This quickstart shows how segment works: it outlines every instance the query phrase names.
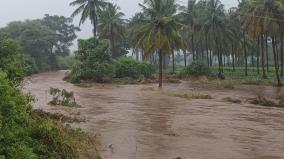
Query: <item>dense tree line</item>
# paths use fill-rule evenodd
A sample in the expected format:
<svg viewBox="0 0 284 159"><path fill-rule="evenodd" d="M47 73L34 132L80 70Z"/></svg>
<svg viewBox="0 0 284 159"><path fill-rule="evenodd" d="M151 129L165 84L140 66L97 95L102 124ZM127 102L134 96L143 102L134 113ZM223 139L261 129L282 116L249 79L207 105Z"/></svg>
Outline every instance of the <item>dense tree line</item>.
<svg viewBox="0 0 284 159"><path fill-rule="evenodd" d="M68 56L70 53L70 48L73 44L73 42L77 37L76 32L80 29L72 24L72 19L61 16L54 15L56 16L45 15L45 17L41 19L22 21L18 21L9 23L6 27L0 29L1 39L12 39L18 41L22 49L22 53L29 57L29 61L28 62L31 66L30 73L35 73L45 71L58 69L57 56Z"/></svg>
<svg viewBox="0 0 284 159"><path fill-rule="evenodd" d="M123 47L124 49L133 48L138 57L140 53L143 59L155 64L159 63L160 69L160 81L162 81L162 72L168 64L171 58L173 69L175 71L176 60L177 52L182 52L185 67L190 61L201 61L212 67L218 67L219 76L224 74L224 69L230 67L233 71L238 67L243 67L245 77L249 75L249 67L255 67L258 74L265 79L271 66L275 67L274 70L279 86L281 83L280 78L284 73L283 36L283 32L284 12L283 8L284 2L280 0L247 0L239 1L238 7L231 8L227 11L220 0L188 0L186 7L179 4L177 0L145 0L140 5L142 11L134 15L130 20L126 21L122 18L123 14L116 5L102 0L88 0L82 1L76 0L70 5L80 5L73 15L77 15L82 12L81 23L90 18L94 25L95 37L111 39L112 45L112 50L113 54L121 55L117 46Z"/></svg>

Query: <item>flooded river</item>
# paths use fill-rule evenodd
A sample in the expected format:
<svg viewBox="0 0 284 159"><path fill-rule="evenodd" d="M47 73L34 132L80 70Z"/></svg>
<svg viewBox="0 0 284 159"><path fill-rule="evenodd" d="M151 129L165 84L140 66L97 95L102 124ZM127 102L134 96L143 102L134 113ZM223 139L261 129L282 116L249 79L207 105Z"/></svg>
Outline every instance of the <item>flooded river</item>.
<svg viewBox="0 0 284 159"><path fill-rule="evenodd" d="M58 112L83 117L88 121L73 126L79 127L90 133L96 134L97 140L100 145L101 154L104 159L172 159L176 158L187 159L284 159L284 109L278 108L269 108L245 104L234 104L222 101L226 97L231 97L238 98L243 100L248 97L252 97L257 93L267 93L271 95L284 92L271 87L253 87L243 86L234 90L221 90L217 91L209 90L199 90L193 89L190 85L185 83L179 84L166 84L164 91L168 92L185 91L198 91L207 93L212 95L213 99L203 100L188 100L180 98L167 96L159 91L146 91L144 87L150 87L143 85L102 85L98 84L88 88L79 87L63 81L65 71L60 71L33 75L30 80L24 87L38 98L35 107L52 112ZM53 107L46 105L52 98L47 94L50 87L64 88L75 93L77 101L83 108L75 108Z"/></svg>

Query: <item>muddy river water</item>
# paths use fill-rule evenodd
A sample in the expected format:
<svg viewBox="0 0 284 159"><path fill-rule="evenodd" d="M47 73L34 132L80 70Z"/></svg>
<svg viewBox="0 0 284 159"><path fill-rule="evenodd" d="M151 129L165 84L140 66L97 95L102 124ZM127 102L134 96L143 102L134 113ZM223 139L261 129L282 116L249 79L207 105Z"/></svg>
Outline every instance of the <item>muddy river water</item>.
<svg viewBox="0 0 284 159"><path fill-rule="evenodd" d="M207 93L212 95L213 99L201 100L191 100L175 97L171 97L159 91L148 91L144 88L152 85L103 85L97 84L91 87L79 87L61 80L66 72L63 71L39 74L33 76L25 83L25 89L36 95L37 101L34 107L53 112L59 112L75 116L85 117L88 121L73 126L81 128L90 133L95 133L103 159L172 159L176 158L187 159L284 159L284 109L278 108L270 108L246 104L234 104L221 100L226 97L231 97L238 98L243 100L248 97L252 97L257 93L263 93L269 95L274 95L280 93L284 94L283 90L270 87L241 86L233 90L195 90L191 85L186 83L176 84L165 84L164 92L191 91L198 91ZM77 101L83 108L52 107L47 104L52 98L47 94L50 87L64 88L70 91L74 91Z"/></svg>

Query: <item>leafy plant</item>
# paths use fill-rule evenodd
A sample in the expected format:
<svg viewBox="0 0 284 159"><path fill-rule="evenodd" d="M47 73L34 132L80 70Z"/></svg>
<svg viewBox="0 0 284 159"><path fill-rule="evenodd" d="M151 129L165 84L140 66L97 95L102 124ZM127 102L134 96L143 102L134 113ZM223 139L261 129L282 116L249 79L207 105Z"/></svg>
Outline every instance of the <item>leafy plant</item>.
<svg viewBox="0 0 284 159"><path fill-rule="evenodd" d="M203 76L207 76L211 75L211 71L210 69L207 65L202 62L198 61L195 61L193 62L183 70L181 74L182 74L183 77L190 77Z"/></svg>
<svg viewBox="0 0 284 159"><path fill-rule="evenodd" d="M121 78L130 77L136 79L141 78L139 77L144 76L145 78L149 78L152 77L155 72L155 70L154 66L146 63L137 61L130 57L122 57L116 60L115 61L115 77L117 78Z"/></svg>
<svg viewBox="0 0 284 159"><path fill-rule="evenodd" d="M65 80L75 83L82 81L106 82L110 82L115 75L114 68L111 57L110 49L110 45L108 40L99 40L95 38L90 38L92 39L84 40L79 40L79 49L76 53L76 58L79 62L73 68L71 72L68 76L65 77Z"/></svg>
<svg viewBox="0 0 284 159"><path fill-rule="evenodd" d="M50 88L49 92L53 97L52 101L49 102L50 105L56 105L72 107L77 107L79 106L76 102L74 95L74 93L72 92L68 92L67 90L63 89L61 90L57 88Z"/></svg>

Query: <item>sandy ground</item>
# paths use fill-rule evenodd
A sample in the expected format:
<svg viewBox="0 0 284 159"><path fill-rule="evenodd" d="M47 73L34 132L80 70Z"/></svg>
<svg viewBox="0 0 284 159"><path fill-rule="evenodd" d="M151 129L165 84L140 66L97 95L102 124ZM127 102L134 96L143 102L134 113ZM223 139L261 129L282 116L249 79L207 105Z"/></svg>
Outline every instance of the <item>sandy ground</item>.
<svg viewBox="0 0 284 159"><path fill-rule="evenodd" d="M33 76L26 83L24 88L36 96L37 100L35 107L51 112L59 112L70 115L82 117L87 119L87 121L79 124L73 124L74 127L79 127L90 133L96 134L97 140L100 145L101 152L103 159L172 159L178 157L185 159L284 159L284 109L278 108L271 108L256 106L243 102L243 104L235 104L223 101L223 98L228 97L238 98L244 101L249 97L253 97L257 94L261 94L274 96L280 93L284 95L284 90L266 86L240 86L233 90L205 90L186 82L178 84L166 84L163 91L172 93L175 92L194 92L210 94L214 99L198 100L191 100L175 97L171 97L160 91L156 91L144 90L153 85L105 85L97 84L91 87L85 88L76 86L62 80L66 72L62 71L39 74ZM47 94L50 87L64 88L70 91L74 91L77 101L83 108L52 107L47 104L52 98Z"/></svg>

